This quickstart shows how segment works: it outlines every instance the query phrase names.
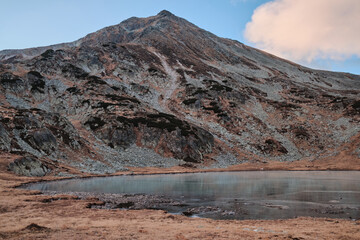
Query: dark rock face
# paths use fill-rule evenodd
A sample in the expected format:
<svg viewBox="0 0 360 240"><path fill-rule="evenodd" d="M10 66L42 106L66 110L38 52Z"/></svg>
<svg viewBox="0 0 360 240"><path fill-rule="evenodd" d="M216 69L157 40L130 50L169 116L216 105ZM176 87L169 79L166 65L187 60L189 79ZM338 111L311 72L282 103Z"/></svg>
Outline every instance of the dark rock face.
<svg viewBox="0 0 360 240"><path fill-rule="evenodd" d="M30 157L25 157L17 159L15 161L9 164L8 169L18 175L20 175L32 177L41 177L51 172L51 169L49 168L44 164L40 161L34 158Z"/></svg>
<svg viewBox="0 0 360 240"><path fill-rule="evenodd" d="M35 149L43 152L49 155L57 149L57 144L55 136L46 128L44 129L37 130L24 137L24 141L25 140Z"/></svg>
<svg viewBox="0 0 360 240"><path fill-rule="evenodd" d="M0 123L0 150L7 151L11 150L10 149L10 146L11 140L8 133L7 132L2 123Z"/></svg>
<svg viewBox="0 0 360 240"><path fill-rule="evenodd" d="M360 77L355 75L311 70L249 47L232 40L220 38L166 11L162 11L158 15L146 18L131 18L119 24L102 29L75 42L34 49L0 51L0 151L46 158L56 165L76 167L82 171L102 172L122 170L128 166L172 166L176 164L194 167L208 166L213 167L226 167L230 164L264 161L293 161L306 158L311 160L339 155L342 151L346 152L347 159L358 159L360 143Z"/></svg>
<svg viewBox="0 0 360 240"><path fill-rule="evenodd" d="M24 80L20 78L20 77L8 72L6 72L0 75L0 82L3 88L4 88L7 90L15 92L20 92L24 90L26 86Z"/></svg>
<svg viewBox="0 0 360 240"><path fill-rule="evenodd" d="M66 118L62 117L58 114L51 113L47 113L38 109L33 109L31 110L19 110L13 113L7 118L2 120L3 123L0 123L0 148L9 152L20 153L28 153L40 157L51 156L55 156L59 155L61 149L68 148L74 151L80 150L82 146L81 139L77 131L74 127Z"/></svg>
<svg viewBox="0 0 360 240"><path fill-rule="evenodd" d="M180 159L193 159L194 162L201 162L204 154L211 153L214 143L214 138L210 133L198 127L181 120L172 115L161 113L155 114L151 113L139 114L134 117L128 118L123 116L119 116L114 119L107 119L108 124L99 117L92 117L84 123L100 138L108 145L113 148L120 148L125 149L139 140L141 146L154 149L161 154L167 153L167 155Z"/></svg>
<svg viewBox="0 0 360 240"><path fill-rule="evenodd" d="M34 92L36 91L40 93L44 93L45 81L43 80L44 78L39 72L35 71L29 71L27 75L29 83L31 86L31 91Z"/></svg>
<svg viewBox="0 0 360 240"><path fill-rule="evenodd" d="M189 124L176 118L175 116L162 114L151 114L144 118L131 119L139 128L143 135L141 142L144 146L157 149L160 153L164 153L168 152L172 154L173 157L181 159L185 161L191 160L200 163L204 154L211 153L214 146L214 138L210 133L198 127Z"/></svg>

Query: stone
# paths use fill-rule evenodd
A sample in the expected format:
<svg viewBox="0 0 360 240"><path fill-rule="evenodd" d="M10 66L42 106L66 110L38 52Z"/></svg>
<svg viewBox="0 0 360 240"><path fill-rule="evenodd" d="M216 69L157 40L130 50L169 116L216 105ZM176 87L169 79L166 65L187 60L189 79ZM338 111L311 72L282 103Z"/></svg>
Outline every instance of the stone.
<svg viewBox="0 0 360 240"><path fill-rule="evenodd" d="M11 150L10 149L11 144L11 140L8 133L2 123L0 123L0 150L7 151Z"/></svg>
<svg viewBox="0 0 360 240"><path fill-rule="evenodd" d="M43 129L37 130L31 133L27 136L26 135L25 139L32 147L49 155L51 155L57 148L57 142L55 137L50 130L49 130L45 128Z"/></svg>
<svg viewBox="0 0 360 240"><path fill-rule="evenodd" d="M51 172L51 169L40 161L32 157L24 157L17 159L8 165L8 169L18 175L20 175L32 177L41 177Z"/></svg>

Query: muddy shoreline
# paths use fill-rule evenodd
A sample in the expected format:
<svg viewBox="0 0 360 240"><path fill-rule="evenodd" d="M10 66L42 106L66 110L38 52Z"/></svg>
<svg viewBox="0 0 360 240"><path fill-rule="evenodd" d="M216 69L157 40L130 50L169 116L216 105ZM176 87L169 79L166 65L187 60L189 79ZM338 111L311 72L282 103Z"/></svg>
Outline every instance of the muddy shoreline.
<svg viewBox="0 0 360 240"><path fill-rule="evenodd" d="M217 220L236 219L236 215L241 214L246 216L249 214L246 209L236 206L231 209L227 209L217 205L210 205L192 206L185 201L176 199L162 195L146 194L116 194L104 193L82 192L71 192L49 191L41 191L44 196L52 196L44 200L44 202L48 202L62 200L63 196L73 196L73 199L78 200L85 200L90 201L86 207L91 209L114 210L161 210L167 213L178 215L182 215L188 217L193 217L208 218ZM334 219L344 219L344 217L339 217L338 215L343 213L351 208L344 206L338 206L330 204L326 206L315 207L311 209L312 212L320 214L326 214L327 217ZM265 204L264 206L268 208L275 208L283 210L287 210L289 206L281 205ZM353 221L360 220L350 216L346 218ZM262 220L264 219L245 218L245 219ZM282 219L292 219L290 218L279 218ZM356 211L360 211L358 207Z"/></svg>
<svg viewBox="0 0 360 240"><path fill-rule="evenodd" d="M88 204L87 208L100 209L111 209L134 210L145 210L143 209L161 210L170 206L186 206L185 202L172 199L163 195L141 194L117 194L103 193L81 192L71 192L49 191L40 191L45 195L54 197L52 198L57 200L57 196L70 195L75 197L80 200L90 200L94 202Z"/></svg>

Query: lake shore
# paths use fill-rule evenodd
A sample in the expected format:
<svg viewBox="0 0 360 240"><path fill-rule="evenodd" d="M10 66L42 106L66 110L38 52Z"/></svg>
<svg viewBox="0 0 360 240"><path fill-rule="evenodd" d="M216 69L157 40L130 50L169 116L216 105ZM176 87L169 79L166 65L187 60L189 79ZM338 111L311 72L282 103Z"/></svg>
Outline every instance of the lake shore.
<svg viewBox="0 0 360 240"><path fill-rule="evenodd" d="M39 181L56 180L61 178L48 176L42 178L26 177L17 176L7 171L2 164L0 171L0 238L7 239L135 239L360 239L360 220L347 219L314 218L304 217L285 220L216 220L186 217L181 215L173 215L161 210L109 210L89 208L91 204L103 204L98 199L90 197L82 199L69 195L60 195L56 197L45 195L38 191L31 191L13 188L25 183ZM144 174L219 171L257 170L329 170L327 167L319 168L298 167L294 164L287 169L286 164L279 165L275 164L267 168L264 164L254 165L249 164L240 166L234 166L227 169L196 169L177 167L168 169L150 168L133 168L126 172L120 172L113 175L132 174ZM81 177L91 177L91 175L85 174Z"/></svg>

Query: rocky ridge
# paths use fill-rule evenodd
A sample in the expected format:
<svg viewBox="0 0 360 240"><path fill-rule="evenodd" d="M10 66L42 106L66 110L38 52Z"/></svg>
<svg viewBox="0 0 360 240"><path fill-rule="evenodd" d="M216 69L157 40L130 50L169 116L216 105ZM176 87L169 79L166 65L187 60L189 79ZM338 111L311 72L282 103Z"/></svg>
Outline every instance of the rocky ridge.
<svg viewBox="0 0 360 240"><path fill-rule="evenodd" d="M321 159L333 159L333 163L347 161L351 164L360 164L360 76L344 73L327 72L306 68L229 39L220 38L167 11L162 11L158 15L146 18L131 18L119 24L102 29L74 42L24 50L6 50L0 52L0 151L41 162L47 173L66 175L70 168L89 173L111 173L131 167L155 166L160 167L183 166L205 168L225 167L246 162L294 161L307 159L310 163Z"/></svg>

